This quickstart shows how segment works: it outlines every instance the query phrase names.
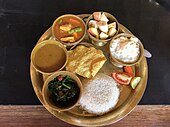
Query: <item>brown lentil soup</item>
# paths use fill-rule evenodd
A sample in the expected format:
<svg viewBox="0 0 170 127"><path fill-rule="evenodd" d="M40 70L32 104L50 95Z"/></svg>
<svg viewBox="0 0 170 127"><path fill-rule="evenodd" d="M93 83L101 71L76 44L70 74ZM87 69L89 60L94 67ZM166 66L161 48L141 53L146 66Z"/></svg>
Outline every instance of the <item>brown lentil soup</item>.
<svg viewBox="0 0 170 127"><path fill-rule="evenodd" d="M47 44L49 45L45 45L39 49L35 55L35 66L40 70L47 73L53 72L58 70L65 64L66 60L66 55L63 49L60 47L56 45L52 44Z"/></svg>

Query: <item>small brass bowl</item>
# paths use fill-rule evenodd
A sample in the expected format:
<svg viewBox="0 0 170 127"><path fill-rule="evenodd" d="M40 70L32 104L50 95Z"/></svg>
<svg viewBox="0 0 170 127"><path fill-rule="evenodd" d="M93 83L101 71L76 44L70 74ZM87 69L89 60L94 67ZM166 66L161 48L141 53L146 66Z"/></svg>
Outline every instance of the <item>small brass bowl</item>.
<svg viewBox="0 0 170 127"><path fill-rule="evenodd" d="M64 45L57 41L53 40L46 40L41 42L35 46L31 53L31 63L36 70L37 71L43 74L48 75L49 75L55 72L63 69L66 65L68 59L67 50L64 46ZM43 47L48 45L54 45L59 47L57 48L61 49L59 50L63 52L65 56L55 56L57 57L61 57L59 58L64 57L65 57L65 59L62 64L58 69L56 64L56 69L52 71L49 71L51 72L45 70L44 68L44 70L40 67L37 66L35 58L36 57L36 53ZM60 60L62 59L58 59L58 62L62 61ZM58 55L60 54L59 52ZM46 68L48 68L47 66ZM47 61L48 63L48 60Z"/></svg>
<svg viewBox="0 0 170 127"><path fill-rule="evenodd" d="M109 46L110 60L110 61L114 66L119 67L127 66L131 66L136 64L142 60L144 56L144 49L143 45L139 39L138 38L139 41L138 40L139 46L140 54L138 58L135 62L124 62L118 59L111 55L111 50L110 49L112 40L113 42L115 38L116 39L122 36L127 37L133 37L137 38L138 37L136 37L132 34L124 33L120 33L122 34L119 34L112 39Z"/></svg>
<svg viewBox="0 0 170 127"><path fill-rule="evenodd" d="M53 22L52 29L52 33L53 37L56 37L54 38L63 44L67 46L71 46L76 45L81 42L84 38L86 34L86 26L83 20L79 17L75 15L71 14L67 14L63 15L59 17ZM57 22L62 18L64 18L65 17L73 17L77 19L82 23L84 27L84 31L83 35L80 39L75 42L70 43L68 42L64 42L57 38L57 37L55 33L55 27Z"/></svg>
<svg viewBox="0 0 170 127"><path fill-rule="evenodd" d="M116 30L117 30L113 37L109 37L109 38L104 40L100 39L98 39L93 36L88 32L87 33L92 43L97 46L103 46L107 43L111 41L112 38L118 34L119 30L119 24L117 20L114 16L109 13L105 12L103 12L109 20L110 23L115 22L116 22ZM86 22L87 29L88 29L88 25L90 20L95 19L93 17L93 13L92 15L90 15Z"/></svg>
<svg viewBox="0 0 170 127"><path fill-rule="evenodd" d="M48 77L43 86L42 93L42 95L46 105L47 105L48 108L50 108L55 111L66 111L71 109L75 107L79 101L82 95L83 89L83 88L82 84L80 80L74 73L67 71L59 71L57 72L56 72L50 76ZM60 75L65 76L67 75L71 77L72 79L76 81L80 91L79 94L78 99L72 104L65 107L57 106L56 105L51 99L50 97L51 93L48 88L48 83L54 79L56 77Z"/></svg>

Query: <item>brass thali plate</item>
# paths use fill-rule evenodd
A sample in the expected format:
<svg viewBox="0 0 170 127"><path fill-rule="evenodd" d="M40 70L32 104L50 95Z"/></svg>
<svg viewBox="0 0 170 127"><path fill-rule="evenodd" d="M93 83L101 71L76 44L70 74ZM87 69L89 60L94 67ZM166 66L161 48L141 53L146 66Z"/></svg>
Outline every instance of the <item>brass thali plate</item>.
<svg viewBox="0 0 170 127"><path fill-rule="evenodd" d="M129 86L120 86L121 92L119 99L119 101L115 108L109 112L103 115L99 116L91 114L89 114L78 107L78 106L71 110L63 112L58 112L51 109L46 105L43 99L42 94L42 87L44 82L47 77L48 76L43 75L35 70L31 64L30 65L30 72L32 84L35 92L37 96L40 101L49 112L58 118L66 122L74 125L83 126L99 126L111 124L116 122L120 120L130 113L135 107L139 102L142 97L145 90L147 84L148 72L147 62L145 56L140 62L133 66L133 68L135 71L135 75L141 77L141 80L136 89L134 90ZM104 73L109 75L113 72L117 70L122 70L119 68L115 67L111 64L109 60L108 49L108 45L107 45L103 47L95 47L102 50L103 50L104 53L107 59L107 61L104 65L100 71ZM44 40L53 39L50 27L40 38L38 42L38 43ZM120 24L120 32L132 33L126 28ZM90 15L88 14L84 14L80 15L77 15L82 18L87 17ZM86 36L84 41L88 42L89 41Z"/></svg>

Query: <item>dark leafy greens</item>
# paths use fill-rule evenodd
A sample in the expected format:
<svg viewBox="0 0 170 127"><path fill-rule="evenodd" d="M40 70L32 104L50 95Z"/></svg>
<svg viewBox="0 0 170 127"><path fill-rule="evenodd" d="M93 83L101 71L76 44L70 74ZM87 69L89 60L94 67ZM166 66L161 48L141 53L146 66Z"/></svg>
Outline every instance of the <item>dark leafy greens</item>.
<svg viewBox="0 0 170 127"><path fill-rule="evenodd" d="M60 106L68 106L70 104L75 102L76 101L77 101L79 94L80 91L77 85L77 82L74 80L69 76L68 75L63 77L63 76L60 75L58 76L51 81L50 81L48 85L48 89L52 92L51 96L51 100L52 99L54 103L56 102L60 104Z"/></svg>

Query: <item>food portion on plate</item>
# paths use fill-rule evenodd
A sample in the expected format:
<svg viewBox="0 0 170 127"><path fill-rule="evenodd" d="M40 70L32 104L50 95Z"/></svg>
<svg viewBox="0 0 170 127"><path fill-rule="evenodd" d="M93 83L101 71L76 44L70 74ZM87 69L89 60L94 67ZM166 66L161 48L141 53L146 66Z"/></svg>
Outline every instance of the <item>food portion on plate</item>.
<svg viewBox="0 0 170 127"><path fill-rule="evenodd" d="M76 106L76 105L79 101L81 97L83 91L81 90L83 89L82 84L79 78L73 73L66 71L60 71L56 72L48 77L43 86L43 88L42 92L43 98L46 104L49 107L56 111L64 111L69 110L74 107Z"/></svg>
<svg viewBox="0 0 170 127"><path fill-rule="evenodd" d="M113 74L112 72L112 77L118 82L121 84L125 85L129 85L130 81L131 81L132 77L131 75L125 72L114 72Z"/></svg>
<svg viewBox="0 0 170 127"><path fill-rule="evenodd" d="M140 54L139 41L137 38L133 37L119 36L119 37L111 41L110 47L111 55L117 59L121 60L119 61L128 62L133 62L137 61L137 58L138 60Z"/></svg>
<svg viewBox="0 0 170 127"><path fill-rule="evenodd" d="M97 115L101 115L108 112L109 111L115 107L119 99L120 91L118 87L119 84L112 78L109 76L103 73L98 73L95 77L89 80L88 79L84 79L82 83L84 88L82 96L80 100L80 106L89 113L95 114Z"/></svg>
<svg viewBox="0 0 170 127"><path fill-rule="evenodd" d="M80 92L80 90L78 86L77 87L77 82L69 76L68 75L64 76L60 75L56 77L48 83L48 88L51 93L50 97L55 104L59 107L68 107L68 105L71 105L75 103L78 99Z"/></svg>
<svg viewBox="0 0 170 127"><path fill-rule="evenodd" d="M129 85L133 88L131 89L135 89L139 83L141 79L141 77L137 76L135 76L135 74L131 66L124 66L123 69L124 67L124 71L122 72L115 72L110 75L114 78L112 79L114 79L119 83L122 85Z"/></svg>
<svg viewBox="0 0 170 127"><path fill-rule="evenodd" d="M91 35L96 38L101 40L105 40L110 38L114 36L117 32L118 30L117 26L118 27L117 21L116 21L114 17L109 15L108 13L102 12L94 12L92 16L92 19L89 20L87 26L88 24L88 31L90 34Z"/></svg>
<svg viewBox="0 0 170 127"><path fill-rule="evenodd" d="M77 74L86 78L90 78L95 76L97 73L102 67L106 61L107 60L102 51L93 47L87 47L83 45L80 45L75 48L75 49L68 51L68 61L66 66L66 70L72 72L77 73Z"/></svg>
<svg viewBox="0 0 170 127"><path fill-rule="evenodd" d="M123 33L121 34L119 34L112 39L110 43L110 48L109 46L111 61L112 59L115 63L119 63L120 65L131 66L133 64L135 64L140 61L143 57L143 53L144 49L142 44L139 39L131 34Z"/></svg>
<svg viewBox="0 0 170 127"><path fill-rule="evenodd" d="M78 42L82 40L85 35L86 29L86 27L84 21L77 16L75 15L67 14L69 15L65 15L61 16L54 21L52 28L53 36L58 40L66 44L68 43L73 44L76 42Z"/></svg>
<svg viewBox="0 0 170 127"><path fill-rule="evenodd" d="M129 74L133 77L135 76L135 70L133 70L131 66L124 66L123 68L124 72L128 73Z"/></svg>
<svg viewBox="0 0 170 127"><path fill-rule="evenodd" d="M133 77L130 83L131 86L133 90L134 89L135 89L140 82L141 81L141 77L137 76L139 77Z"/></svg>
<svg viewBox="0 0 170 127"><path fill-rule="evenodd" d="M66 49L60 42L52 40L46 40L40 43L41 44L36 45L32 51L31 55L31 59L32 63L36 70L44 74L49 74L62 69L64 68L67 62L67 51Z"/></svg>

